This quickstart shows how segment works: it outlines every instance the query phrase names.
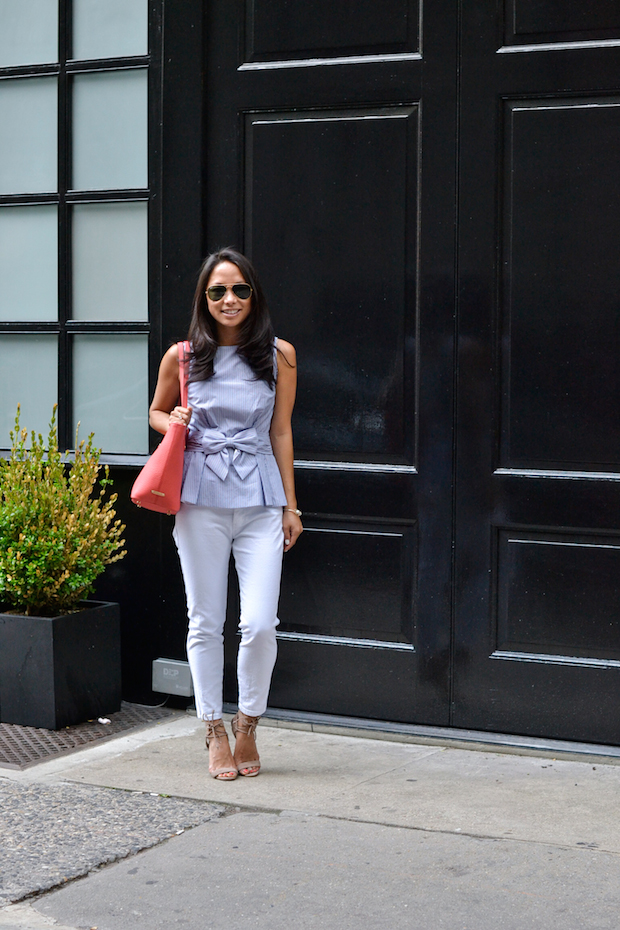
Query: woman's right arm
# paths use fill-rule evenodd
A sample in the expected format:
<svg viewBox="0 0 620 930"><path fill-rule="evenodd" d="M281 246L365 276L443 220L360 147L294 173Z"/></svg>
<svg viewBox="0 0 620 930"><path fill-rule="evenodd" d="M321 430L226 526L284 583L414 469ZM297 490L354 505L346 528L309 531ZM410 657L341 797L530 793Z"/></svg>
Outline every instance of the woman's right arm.
<svg viewBox="0 0 620 930"><path fill-rule="evenodd" d="M191 408L178 406L180 393L178 349L176 343L166 352L161 361L155 393L149 411L149 423L151 427L160 433L165 434L171 421L175 419L188 425L191 415Z"/></svg>

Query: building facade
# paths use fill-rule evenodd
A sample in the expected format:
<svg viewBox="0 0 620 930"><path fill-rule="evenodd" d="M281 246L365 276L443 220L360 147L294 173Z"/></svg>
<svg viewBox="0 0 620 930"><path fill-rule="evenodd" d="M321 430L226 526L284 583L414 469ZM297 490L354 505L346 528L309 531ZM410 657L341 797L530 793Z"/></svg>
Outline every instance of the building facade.
<svg viewBox="0 0 620 930"><path fill-rule="evenodd" d="M0 0L0 443L5 446L19 401L24 425L43 431L57 399L62 442L71 448L77 421L102 447L119 492L130 555L107 572L98 594L122 602L125 697L152 703L151 662L155 657L184 658L185 619L182 586L168 518L134 510L127 498L134 476L158 438L148 433L147 409L163 350L185 334L200 258L217 246L234 245L252 257L262 277L278 333L297 345L300 389L294 421L298 491L307 532L286 559L271 706L329 714L610 743L619 742L620 652L620 300L620 177L616 167L620 135L620 15L616 4L520 0L359 0L338 4L320 0ZM232 669L236 647L233 575L226 663Z"/></svg>

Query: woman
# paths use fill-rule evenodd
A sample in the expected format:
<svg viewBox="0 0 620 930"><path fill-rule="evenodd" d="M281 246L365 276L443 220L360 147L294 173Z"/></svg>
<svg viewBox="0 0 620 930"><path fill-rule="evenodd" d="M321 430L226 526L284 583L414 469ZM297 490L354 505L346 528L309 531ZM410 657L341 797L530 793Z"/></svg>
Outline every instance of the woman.
<svg viewBox="0 0 620 930"><path fill-rule="evenodd" d="M267 705L268 692L276 654L277 609L283 551L290 551L303 529L295 495L291 420L296 388L296 356L292 344L275 339L262 289L249 259L229 247L210 255L202 265L195 294L189 333L190 349L187 407L179 406L178 346L171 347L163 357L149 417L151 427L164 434L171 422L180 421L189 426L181 500L174 531L185 585L189 622L187 653L194 684L198 717L206 721L210 775L224 780L257 775L261 767L255 741L256 724ZM238 659L239 710L231 723L236 742L233 756L222 719L223 644L229 558L233 551L240 587L240 641Z"/></svg>

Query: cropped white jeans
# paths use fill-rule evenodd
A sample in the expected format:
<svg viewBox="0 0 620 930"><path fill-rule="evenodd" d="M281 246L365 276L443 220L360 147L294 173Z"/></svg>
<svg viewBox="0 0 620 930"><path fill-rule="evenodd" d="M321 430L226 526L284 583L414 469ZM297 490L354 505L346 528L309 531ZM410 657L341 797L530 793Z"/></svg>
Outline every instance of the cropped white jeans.
<svg viewBox="0 0 620 930"><path fill-rule="evenodd" d="M261 506L232 509L213 508L183 503L176 517L173 534L179 554L185 586L189 624L187 643L187 653L194 686L197 714L200 719L220 719L222 714L224 646L223 630L226 612L229 560L232 551L239 580L240 596L240 641L237 664L239 710L250 716L261 716L266 709L269 689L277 652L275 631L279 621L277 617L283 550L282 508Z"/></svg>

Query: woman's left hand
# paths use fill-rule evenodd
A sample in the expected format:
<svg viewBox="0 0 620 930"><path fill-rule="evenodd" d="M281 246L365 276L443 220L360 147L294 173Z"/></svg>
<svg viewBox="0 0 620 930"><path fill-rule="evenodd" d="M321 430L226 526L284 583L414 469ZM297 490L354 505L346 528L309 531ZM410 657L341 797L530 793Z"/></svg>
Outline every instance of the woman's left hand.
<svg viewBox="0 0 620 930"><path fill-rule="evenodd" d="M296 514L286 509L283 513L283 517L282 521L284 537L284 552L288 551L292 548L303 531L303 526L300 518Z"/></svg>

